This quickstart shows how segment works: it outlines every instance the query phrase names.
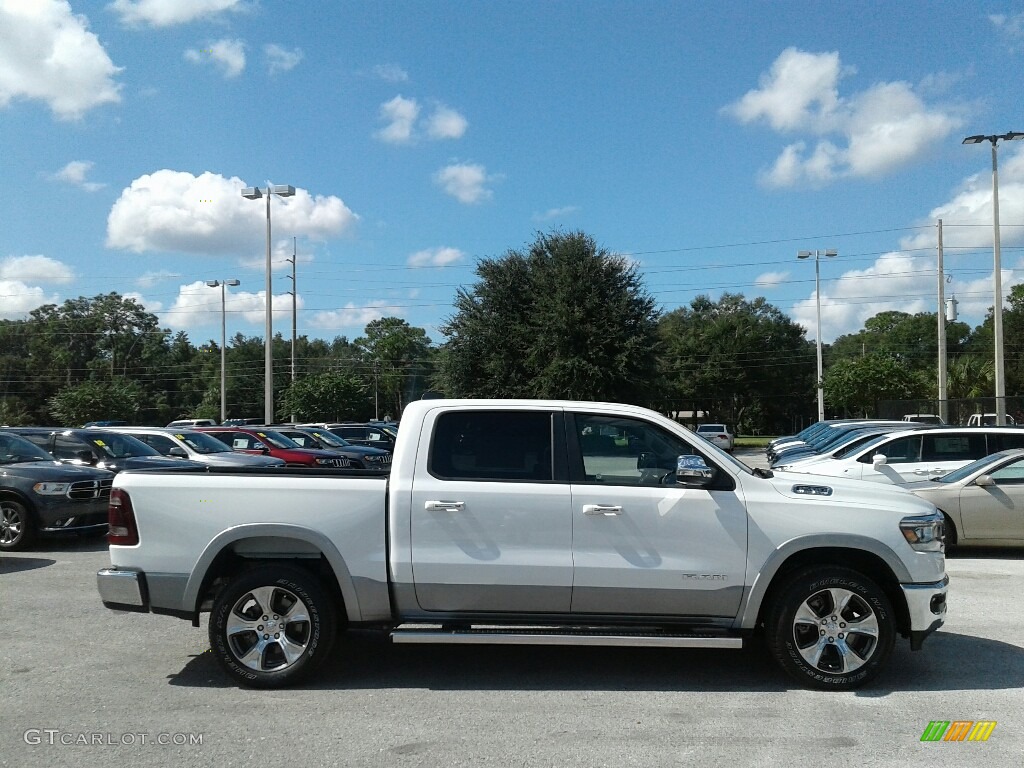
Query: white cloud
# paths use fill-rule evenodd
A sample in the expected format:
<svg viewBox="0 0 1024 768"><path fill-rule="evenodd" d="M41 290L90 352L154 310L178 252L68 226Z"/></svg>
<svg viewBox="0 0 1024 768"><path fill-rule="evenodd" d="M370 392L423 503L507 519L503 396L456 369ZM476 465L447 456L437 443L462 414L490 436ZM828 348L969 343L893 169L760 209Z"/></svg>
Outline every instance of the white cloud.
<svg viewBox="0 0 1024 768"><path fill-rule="evenodd" d="M88 191L96 191L106 186L106 184L95 182L86 181L86 176L90 170L94 167L94 163L90 161L71 161L50 177L55 180L60 181L77 186Z"/></svg>
<svg viewBox="0 0 1024 768"><path fill-rule="evenodd" d="M408 82L409 76L406 71L396 64L385 64L373 67L372 72L373 75L387 82L394 83Z"/></svg>
<svg viewBox="0 0 1024 768"><path fill-rule="evenodd" d="M63 120L79 119L89 110L102 104L119 102L121 86L113 80L122 69L115 66L95 34L88 31L88 19L82 15L74 15L67 0L0 0L0 109L19 98L45 102L55 116Z"/></svg>
<svg viewBox="0 0 1024 768"><path fill-rule="evenodd" d="M415 99L406 99L399 95L380 106L380 120L388 124L374 135L379 139L387 143L398 144L410 143L413 139L413 128L420 111L419 105Z"/></svg>
<svg viewBox="0 0 1024 768"><path fill-rule="evenodd" d="M755 285L767 288L775 287L786 281L789 277L790 272L767 272L758 276L755 280Z"/></svg>
<svg viewBox="0 0 1024 768"><path fill-rule="evenodd" d="M41 287L28 285L21 281L0 279L0 319L7 320L18 320L25 319L31 311L45 304L56 304L60 299L55 295L48 295Z"/></svg>
<svg viewBox="0 0 1024 768"><path fill-rule="evenodd" d="M159 300L153 299L148 299L140 293L129 291L122 294L124 299L133 300L148 312L153 313L160 313L163 309L163 304Z"/></svg>
<svg viewBox="0 0 1024 768"><path fill-rule="evenodd" d="M143 25L154 27L164 27L187 23L202 18L212 16L227 10L239 10L243 7L240 0L115 0L106 7L118 15L122 23L130 26Z"/></svg>
<svg viewBox="0 0 1024 768"><path fill-rule="evenodd" d="M1011 38L1019 38L1024 37L1024 12L1009 16L1003 14L991 14L988 18L995 28L1001 33Z"/></svg>
<svg viewBox="0 0 1024 768"><path fill-rule="evenodd" d="M264 52L268 62L268 69L271 76L280 72L289 71L299 64L304 56L303 52L300 48L296 48L290 51L277 44L271 44L264 45Z"/></svg>
<svg viewBox="0 0 1024 768"><path fill-rule="evenodd" d="M422 250L411 254L407 261L407 266L412 267L446 266L462 262L465 258L465 254L458 249L450 247L438 247Z"/></svg>
<svg viewBox="0 0 1024 768"><path fill-rule="evenodd" d="M75 277L73 270L67 265L57 260L41 255L27 255L18 257L8 257L0 260L0 279L4 280L27 281L45 283L70 283Z"/></svg>
<svg viewBox="0 0 1024 768"><path fill-rule="evenodd" d="M956 107L928 105L909 83L901 82L880 83L846 97L840 96L839 85L842 78L855 70L843 66L837 52L814 54L788 47L776 60L769 72L761 77L760 88L750 91L723 111L743 123L765 122L779 134L804 133L816 142L811 150L806 139L786 145L772 167L761 174L761 181L770 186L823 185L844 177L880 177L916 160L959 127L963 122Z"/></svg>
<svg viewBox="0 0 1024 768"><path fill-rule="evenodd" d="M495 177L488 177L485 166L478 164L452 164L438 171L434 177L435 182L449 195L466 204L475 204L492 197L493 192L485 186L489 181L493 181Z"/></svg>
<svg viewBox="0 0 1024 768"><path fill-rule="evenodd" d="M314 327L326 330L337 330L347 328L357 328L361 330L369 323L387 316L399 315L403 310L382 300L375 300L365 305L357 306L351 302L344 307L335 310L315 312L309 323Z"/></svg>
<svg viewBox="0 0 1024 768"><path fill-rule="evenodd" d="M246 65L245 44L242 40L234 39L220 39L201 49L187 49L183 55L186 60L197 64L205 61L209 61L220 68L225 78L233 78L241 74Z"/></svg>
<svg viewBox="0 0 1024 768"><path fill-rule="evenodd" d="M221 289L210 287L203 280L179 286L179 292L172 305L161 313L161 321L175 328L186 328L197 325L219 325L221 318ZM260 325L264 323L266 315L265 291L249 292L232 287L226 291L224 309L227 316L228 333L233 324ZM286 322L290 327L292 307L290 294L284 293L272 297L272 311L275 327ZM297 299L297 307L302 310L304 303L301 292Z"/></svg>
<svg viewBox="0 0 1024 768"><path fill-rule="evenodd" d="M249 200L241 197L240 190L248 185L237 177L226 178L208 171L194 177L191 173L164 169L137 178L124 190L108 215L107 246L139 253L147 251L234 255L260 254L265 252L265 199ZM358 218L337 196L314 196L301 187L292 198L273 197L272 203L272 226L279 235L300 236L320 241L339 236L355 224Z"/></svg>
<svg viewBox="0 0 1024 768"><path fill-rule="evenodd" d="M152 287L157 284L166 280L180 278L182 274L165 270L159 270L145 273L136 279L136 284L141 288L147 289Z"/></svg>
<svg viewBox="0 0 1024 768"><path fill-rule="evenodd" d="M582 209L579 206L572 205L560 207L552 208L540 214L534 214L533 220L541 222L566 217L578 212Z"/></svg>
<svg viewBox="0 0 1024 768"><path fill-rule="evenodd" d="M429 138L434 139L457 139L463 136L468 126L466 118L458 112L443 105L438 105L426 122L426 131Z"/></svg>

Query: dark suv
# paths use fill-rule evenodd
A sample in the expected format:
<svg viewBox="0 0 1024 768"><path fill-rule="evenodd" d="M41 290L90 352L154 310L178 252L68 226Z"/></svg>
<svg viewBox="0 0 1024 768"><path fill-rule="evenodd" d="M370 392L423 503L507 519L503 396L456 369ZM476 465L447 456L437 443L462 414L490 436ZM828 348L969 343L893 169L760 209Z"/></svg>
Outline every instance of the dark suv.
<svg viewBox="0 0 1024 768"><path fill-rule="evenodd" d="M168 469L203 468L201 464L163 456L153 448L127 434L99 429L74 429L39 427L15 427L8 430L24 437L59 460L71 464L89 465L116 472L126 469Z"/></svg>
<svg viewBox="0 0 1024 768"><path fill-rule="evenodd" d="M395 433L382 425L346 422L340 423L298 424L300 428L315 427L325 429L343 439L350 444L367 446L393 452L395 443Z"/></svg>
<svg viewBox="0 0 1024 768"><path fill-rule="evenodd" d="M27 547L38 533L63 532L104 532L107 528L107 507L114 474L106 470L62 464L30 441L8 431L0 430L0 551L12 551Z"/></svg>

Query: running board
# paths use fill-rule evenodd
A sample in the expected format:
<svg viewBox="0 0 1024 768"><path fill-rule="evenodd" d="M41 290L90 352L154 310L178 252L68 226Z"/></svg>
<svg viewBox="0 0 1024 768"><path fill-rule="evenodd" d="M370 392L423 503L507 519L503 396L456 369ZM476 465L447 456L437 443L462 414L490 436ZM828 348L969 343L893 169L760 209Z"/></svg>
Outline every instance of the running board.
<svg viewBox="0 0 1024 768"><path fill-rule="evenodd" d="M462 628L450 630L432 628L400 627L391 632L391 642L409 644L502 644L525 645L593 646L705 648L721 648L742 649L743 641L740 637L700 634L682 634L618 631L599 631L569 628L554 629L522 628Z"/></svg>

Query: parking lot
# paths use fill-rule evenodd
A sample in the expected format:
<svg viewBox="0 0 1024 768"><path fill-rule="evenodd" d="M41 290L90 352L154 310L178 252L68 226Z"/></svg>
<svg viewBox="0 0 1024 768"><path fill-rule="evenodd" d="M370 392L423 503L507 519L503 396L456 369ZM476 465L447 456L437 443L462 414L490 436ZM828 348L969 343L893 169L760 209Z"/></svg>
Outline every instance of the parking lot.
<svg viewBox="0 0 1024 768"><path fill-rule="evenodd" d="M1019 765L1024 749L1024 645L1020 633L1024 564L1021 552L982 552L950 558L950 610L948 623L916 654L901 640L888 670L873 687L849 694L812 692L795 687L756 648L740 652L640 649L392 646L376 633L349 636L314 684L272 693L229 686L207 649L206 632L175 618L114 613L102 607L95 590L95 571L108 562L103 538L44 540L35 550L0 556L0 603L7 624L0 656L1 703L0 766L319 765L384 766L551 766L788 765L809 760L844 765ZM996 721L987 743L920 742L925 727L933 720Z"/></svg>

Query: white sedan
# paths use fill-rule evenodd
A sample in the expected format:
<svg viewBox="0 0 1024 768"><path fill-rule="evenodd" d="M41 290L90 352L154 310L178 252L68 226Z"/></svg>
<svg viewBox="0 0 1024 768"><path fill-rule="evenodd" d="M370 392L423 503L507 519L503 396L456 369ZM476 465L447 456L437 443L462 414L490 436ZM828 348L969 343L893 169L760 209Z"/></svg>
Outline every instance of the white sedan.
<svg viewBox="0 0 1024 768"><path fill-rule="evenodd" d="M697 427L696 434L712 443L723 450L731 453L734 448L735 440L734 435L730 432L725 424L702 424Z"/></svg>

